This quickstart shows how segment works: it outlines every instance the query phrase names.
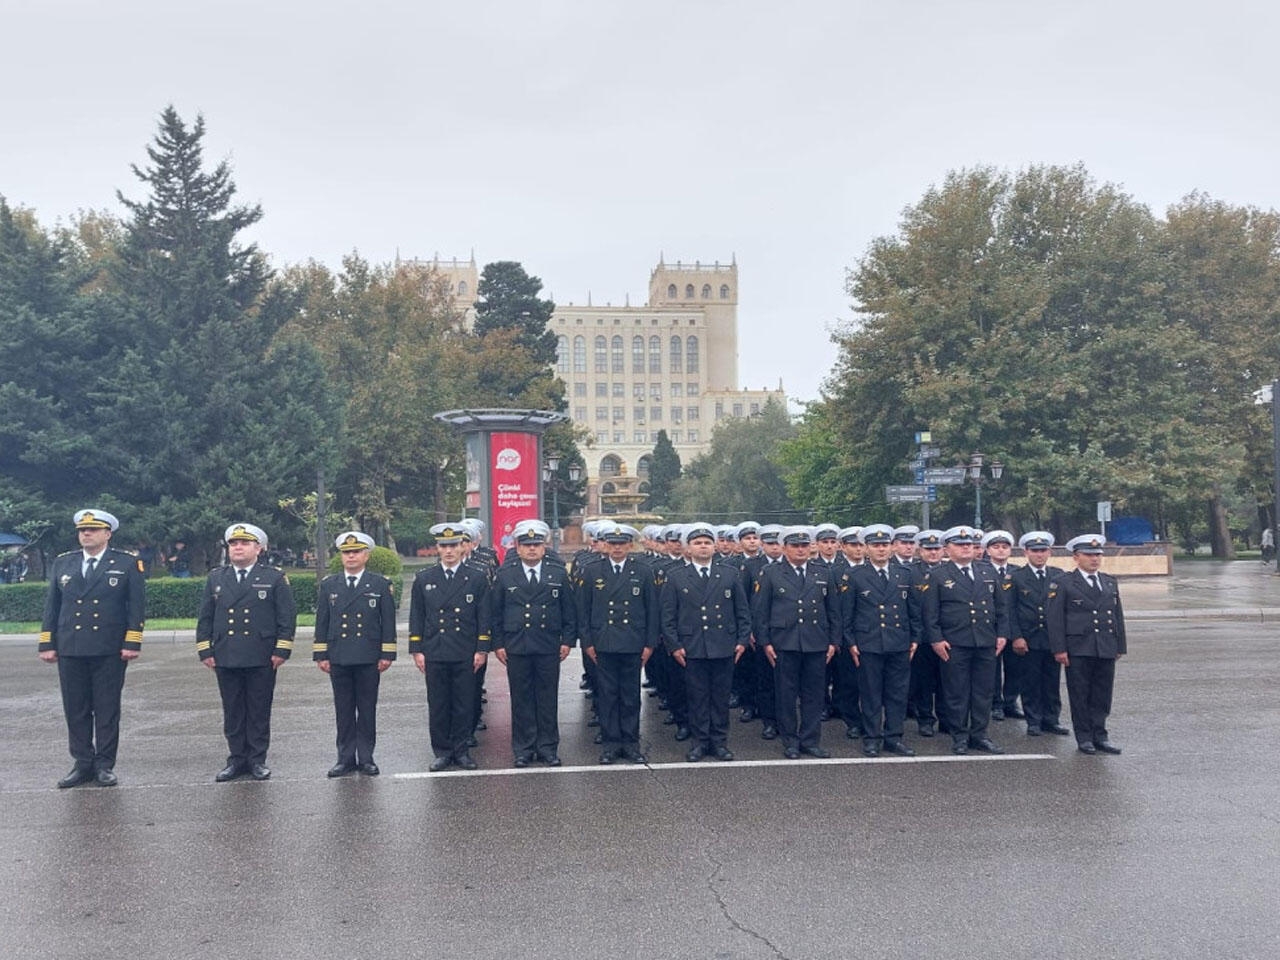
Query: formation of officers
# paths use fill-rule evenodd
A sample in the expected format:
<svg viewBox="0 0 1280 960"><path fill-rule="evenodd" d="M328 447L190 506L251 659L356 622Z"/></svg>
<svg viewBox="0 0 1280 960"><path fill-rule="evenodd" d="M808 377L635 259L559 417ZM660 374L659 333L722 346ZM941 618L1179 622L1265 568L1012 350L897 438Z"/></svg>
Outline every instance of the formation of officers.
<svg viewBox="0 0 1280 960"><path fill-rule="evenodd" d="M1116 660L1126 652L1123 614L1116 580L1100 571L1104 542L1091 534L1067 542L1077 568L1069 572L1048 564L1053 535L1035 530L1017 539L1023 562L1010 564L1014 535L959 526L943 531L873 524L864 527L682 524L638 530L607 521L586 524L589 545L567 564L548 550L548 525L534 518L517 524L505 559L483 544L484 524L469 519L433 526L440 562L417 573L410 589L409 654L425 678L433 769L473 768L490 652L505 666L510 690L513 763L560 765L558 711L559 666L580 642L600 763L645 763L638 732L643 687L656 697L689 761L734 759L729 740L731 710L744 723L760 720L762 739L779 741L786 758L830 756L821 745L822 721L838 717L866 755L915 755L903 738L909 716L922 737L949 734L953 753L1003 751L990 737L991 719L1024 719L1028 736L1072 733L1082 753L1120 753L1107 732ZM54 561L39 647L41 659L57 663L74 767L57 785L113 784L124 668L141 651L145 581L137 557L107 545L119 522L103 510L80 510L74 519L81 548ZM197 655L216 674L229 757L214 779L266 778L275 672L292 654L297 611L286 575L260 561L268 536L252 523L235 523L224 532L229 561L207 578L197 624ZM313 659L332 683L338 757L328 776L374 775L379 677L396 659L395 599L392 582L366 568L373 539L350 530L334 540L343 568L319 583ZM1061 724L1061 669L1065 668L1073 732Z"/></svg>

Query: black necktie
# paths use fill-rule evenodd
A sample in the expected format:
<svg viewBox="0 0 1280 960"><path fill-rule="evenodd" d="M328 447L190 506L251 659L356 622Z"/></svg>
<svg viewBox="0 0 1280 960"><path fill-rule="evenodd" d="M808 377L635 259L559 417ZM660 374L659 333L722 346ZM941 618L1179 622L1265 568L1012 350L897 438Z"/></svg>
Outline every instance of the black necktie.
<svg viewBox="0 0 1280 960"><path fill-rule="evenodd" d="M701 580L705 583L709 578L709 573L707 568L703 567L699 567L699 573Z"/></svg>
<svg viewBox="0 0 1280 960"><path fill-rule="evenodd" d="M795 573L798 580L803 584L804 580L804 567L794 567Z"/></svg>
<svg viewBox="0 0 1280 960"><path fill-rule="evenodd" d="M349 589L354 589L357 581L357 577L348 575L347 580Z"/></svg>
<svg viewBox="0 0 1280 960"><path fill-rule="evenodd" d="M1100 591L1100 585L1096 574L1090 574L1088 578L1091 586L1096 590Z"/></svg>
<svg viewBox="0 0 1280 960"><path fill-rule="evenodd" d="M963 571L967 578L972 582L973 578L972 568L969 566L963 567Z"/></svg>
<svg viewBox="0 0 1280 960"><path fill-rule="evenodd" d="M878 569L879 576L883 584L888 582L886 569Z"/></svg>
<svg viewBox="0 0 1280 960"><path fill-rule="evenodd" d="M1036 575L1037 579L1042 582L1044 578L1044 571L1040 569L1036 569Z"/></svg>
<svg viewBox="0 0 1280 960"><path fill-rule="evenodd" d="M536 568L530 568L528 572L529 572L529 583L532 585L537 585L538 581L537 572Z"/></svg>
<svg viewBox="0 0 1280 960"><path fill-rule="evenodd" d="M247 574L247 569L239 569L238 572L238 580L242 585L245 581Z"/></svg>
<svg viewBox="0 0 1280 960"><path fill-rule="evenodd" d="M615 575L622 575L623 566L619 564L615 564L614 569Z"/></svg>
<svg viewBox="0 0 1280 960"><path fill-rule="evenodd" d="M449 582L453 579L454 573L453 569L446 569L445 573L446 581Z"/></svg>
<svg viewBox="0 0 1280 960"><path fill-rule="evenodd" d="M92 575L96 567L98 557L91 557L87 559L86 569L84 575L86 579Z"/></svg>

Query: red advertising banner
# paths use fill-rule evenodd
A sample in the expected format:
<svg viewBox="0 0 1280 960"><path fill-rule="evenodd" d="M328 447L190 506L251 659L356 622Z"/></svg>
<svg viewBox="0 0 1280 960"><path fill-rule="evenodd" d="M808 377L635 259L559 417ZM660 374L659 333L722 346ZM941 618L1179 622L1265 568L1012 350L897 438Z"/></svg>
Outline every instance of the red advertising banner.
<svg viewBox="0 0 1280 960"><path fill-rule="evenodd" d="M512 544L511 534L516 523L521 520L540 517L540 495L541 469L538 457L538 435L531 433L495 432L489 438L491 460L490 464L491 518L490 533L493 544L501 557Z"/></svg>

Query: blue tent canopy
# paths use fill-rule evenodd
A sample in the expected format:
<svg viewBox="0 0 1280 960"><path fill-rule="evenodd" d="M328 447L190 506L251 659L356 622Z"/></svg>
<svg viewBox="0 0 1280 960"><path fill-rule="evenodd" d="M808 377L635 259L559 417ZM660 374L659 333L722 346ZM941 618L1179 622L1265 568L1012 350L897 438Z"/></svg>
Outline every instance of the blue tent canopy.
<svg viewBox="0 0 1280 960"><path fill-rule="evenodd" d="M18 535L6 532L0 532L0 547L25 546L29 543L26 539Z"/></svg>

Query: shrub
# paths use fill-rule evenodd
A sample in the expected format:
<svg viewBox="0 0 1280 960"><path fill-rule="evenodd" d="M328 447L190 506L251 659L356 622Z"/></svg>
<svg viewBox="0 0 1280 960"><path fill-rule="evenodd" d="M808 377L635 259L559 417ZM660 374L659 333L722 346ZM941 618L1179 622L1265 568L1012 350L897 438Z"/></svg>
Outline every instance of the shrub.
<svg viewBox="0 0 1280 960"><path fill-rule="evenodd" d="M402 562L400 557L394 550L376 545L370 552L367 568L388 578L391 582L392 593L398 607L402 585ZM343 569L340 555L336 554L330 558L328 566L329 573L339 573ZM314 598L311 604L314 611Z"/></svg>

